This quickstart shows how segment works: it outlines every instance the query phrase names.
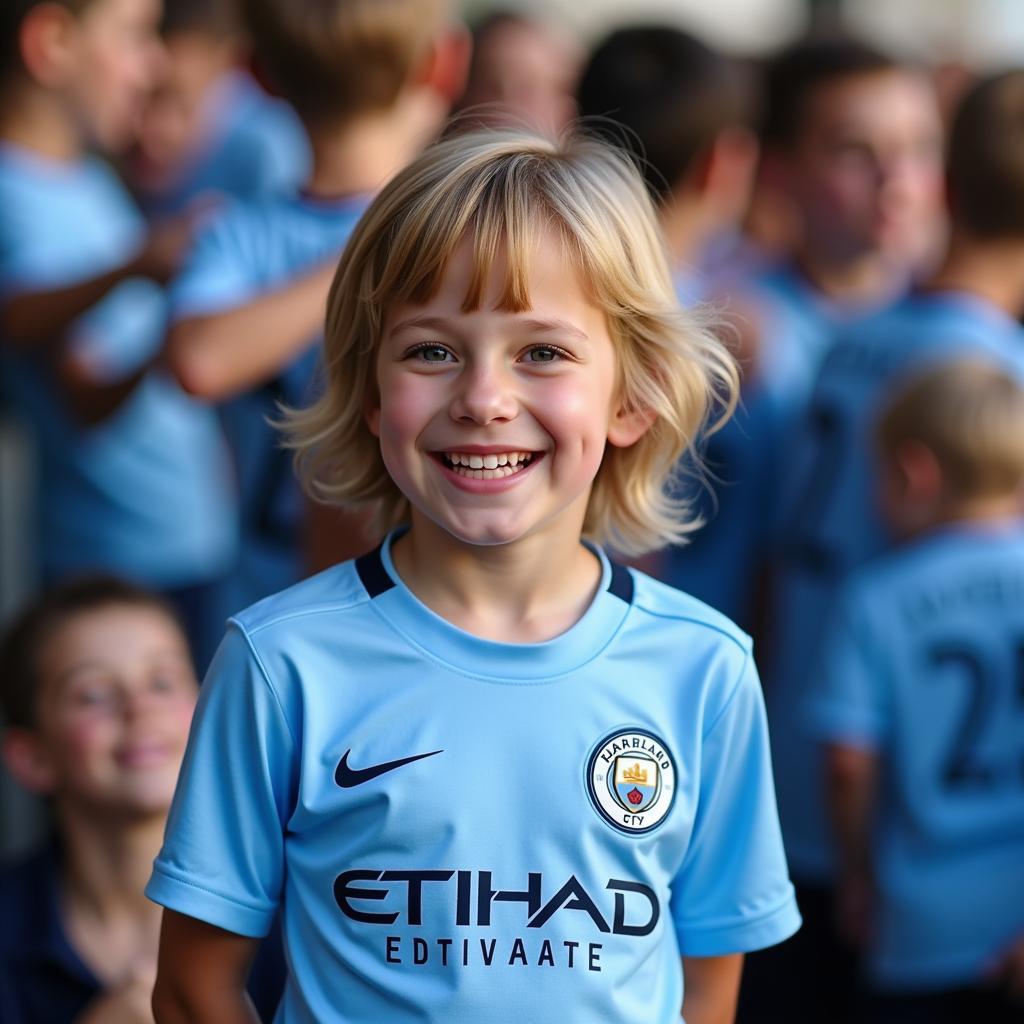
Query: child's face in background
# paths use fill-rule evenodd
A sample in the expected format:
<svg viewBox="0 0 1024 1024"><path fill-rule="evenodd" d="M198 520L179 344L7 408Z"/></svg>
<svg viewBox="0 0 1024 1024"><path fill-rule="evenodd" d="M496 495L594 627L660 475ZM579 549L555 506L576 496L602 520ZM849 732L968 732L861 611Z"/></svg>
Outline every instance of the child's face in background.
<svg viewBox="0 0 1024 1024"><path fill-rule="evenodd" d="M131 605L112 605L73 616L58 629L41 653L39 665L40 691L38 707L37 744L47 783L42 787L56 799L99 814L130 818L165 813L171 801L185 746L198 689L186 642L176 624L157 608Z"/></svg>
<svg viewBox="0 0 1024 1024"><path fill-rule="evenodd" d="M473 74L460 105L470 108L480 105L493 105L493 110L474 112L474 120L486 115L498 124L507 123L519 127L526 125L545 132L559 131L575 116L576 110L573 95L579 70L579 58L569 43L542 26L521 22L510 22L493 27L478 41Z"/></svg>
<svg viewBox="0 0 1024 1024"><path fill-rule="evenodd" d="M176 170L191 154L202 146L208 127L210 89L234 63L236 51L232 41L217 39L199 32L179 32L165 39L166 58L142 108L128 171L143 185L152 182L156 184Z"/></svg>
<svg viewBox="0 0 1024 1024"><path fill-rule="evenodd" d="M609 440L622 445L635 440L616 418L616 356L604 312L592 302L556 238L544 237L530 261L529 292L532 308L517 314L495 309L503 279L500 265L490 277L479 310L462 311L473 259L468 241L457 249L436 296L423 306L403 305L388 310L377 362L379 397L368 404L367 422L378 439L388 472L413 506L413 521L424 515L458 540L478 546L509 543L542 530L563 530L578 541L592 484Z"/></svg>
<svg viewBox="0 0 1024 1024"><path fill-rule="evenodd" d="M809 246L839 261L877 252L901 263L916 259L932 240L940 214L943 176L941 123L936 100L927 81L913 73L895 70L855 75L819 87L808 101L801 126L786 163L794 198L799 208Z"/></svg>
<svg viewBox="0 0 1024 1024"><path fill-rule="evenodd" d="M64 79L64 92L87 139L105 152L119 152L128 144L137 125L142 103L159 70L164 55L156 33L161 8L158 0L93 0L77 18L68 38Z"/></svg>

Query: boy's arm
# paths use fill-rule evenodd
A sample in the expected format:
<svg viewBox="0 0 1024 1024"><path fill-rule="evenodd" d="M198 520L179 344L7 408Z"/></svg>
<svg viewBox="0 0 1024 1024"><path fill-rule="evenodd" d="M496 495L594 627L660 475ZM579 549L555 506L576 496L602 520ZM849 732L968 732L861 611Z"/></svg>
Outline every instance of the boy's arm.
<svg viewBox="0 0 1024 1024"><path fill-rule="evenodd" d="M72 323L101 300L120 283L134 277L145 277L162 284L171 277L179 265L192 231L192 219L179 218L154 228L141 251L125 263L92 278L59 288L27 291L10 297L0 305L0 335L9 347L23 351L45 347L53 349L63 344L65 333Z"/></svg>
<svg viewBox="0 0 1024 1024"><path fill-rule="evenodd" d="M91 427L98 425L117 412L123 403L130 397L147 373L154 367L156 360L150 360L124 378L109 382L100 380L93 376L87 364L73 354L68 353L59 358L55 367L57 379L66 403L74 417L84 426Z"/></svg>
<svg viewBox="0 0 1024 1024"><path fill-rule="evenodd" d="M743 963L743 953L709 957L683 957L685 988L682 1015L687 1024L733 1024L735 1016Z"/></svg>
<svg viewBox="0 0 1024 1024"><path fill-rule="evenodd" d="M167 356L170 368L186 392L209 401L222 401L273 378L322 332L326 309L326 302L336 263L332 261L284 287L222 312L183 319L172 328L168 340Z"/></svg>
<svg viewBox="0 0 1024 1024"><path fill-rule="evenodd" d="M827 800L840 854L840 877L837 912L839 928L847 940L858 946L863 945L867 938L873 884L870 849L871 828L879 770L879 755L871 750L829 743L826 749L826 774Z"/></svg>
<svg viewBox="0 0 1024 1024"><path fill-rule="evenodd" d="M259 1024L259 1017L245 990L247 975L261 940L236 934L170 910L164 910L157 973L152 1002L155 1024Z"/></svg>

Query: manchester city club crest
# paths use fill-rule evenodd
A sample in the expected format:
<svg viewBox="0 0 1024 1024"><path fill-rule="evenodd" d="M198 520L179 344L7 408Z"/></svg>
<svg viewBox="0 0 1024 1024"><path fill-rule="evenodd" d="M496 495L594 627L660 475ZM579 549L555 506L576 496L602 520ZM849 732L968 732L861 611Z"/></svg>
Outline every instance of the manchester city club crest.
<svg viewBox="0 0 1024 1024"><path fill-rule="evenodd" d="M586 766L586 779L589 795L598 813L617 830L629 834L644 834L656 828L666 817L673 803L676 779L675 762L666 744L655 734L643 729L620 729L603 738L592 751Z"/></svg>

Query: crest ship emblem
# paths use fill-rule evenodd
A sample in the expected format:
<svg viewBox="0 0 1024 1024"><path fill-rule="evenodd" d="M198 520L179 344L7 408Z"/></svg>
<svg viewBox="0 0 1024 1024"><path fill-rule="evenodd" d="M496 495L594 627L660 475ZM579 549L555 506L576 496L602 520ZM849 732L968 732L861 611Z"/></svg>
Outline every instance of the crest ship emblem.
<svg viewBox="0 0 1024 1024"><path fill-rule="evenodd" d="M602 739L592 751L586 764L586 783L591 800L601 817L619 831L629 834L644 834L657 827L667 815L673 803L676 779L675 761L667 746L658 735L643 729L620 729Z"/></svg>

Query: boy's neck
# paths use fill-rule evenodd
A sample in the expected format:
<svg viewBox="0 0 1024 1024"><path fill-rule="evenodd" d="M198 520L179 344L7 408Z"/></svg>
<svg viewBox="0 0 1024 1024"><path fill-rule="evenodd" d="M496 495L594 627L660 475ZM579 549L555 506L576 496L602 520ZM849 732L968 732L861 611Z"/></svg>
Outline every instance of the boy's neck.
<svg viewBox="0 0 1024 1024"><path fill-rule="evenodd" d="M414 514L413 528L396 542L391 552L397 572L411 592L430 609L454 625L478 637L508 643L540 643L557 637L575 625L590 606L601 580L601 562L579 540L580 523L560 524L509 544L487 546L462 543L427 518Z"/></svg>
<svg viewBox="0 0 1024 1024"><path fill-rule="evenodd" d="M901 284L904 277L895 273L891 262L874 252L854 256L842 257L824 252L805 241L797 250L794 261L802 273L815 289L828 299L837 303L853 305L871 305L883 301L889 296L897 293L899 289L894 283L894 277L899 277Z"/></svg>
<svg viewBox="0 0 1024 1024"><path fill-rule="evenodd" d="M40 156L59 162L71 162L80 158L84 150L83 140L63 105L51 94L39 88L25 86L21 88L12 88L0 106L0 139L32 151Z"/></svg>
<svg viewBox="0 0 1024 1024"><path fill-rule="evenodd" d="M1007 494L969 499L949 499L940 506L931 520L913 532L911 536L922 536L945 529L961 526L996 531L1008 528L1024 520L1024 504L1017 492Z"/></svg>
<svg viewBox="0 0 1024 1024"><path fill-rule="evenodd" d="M152 870L152 864L161 846L166 815L158 814L132 820L120 819L113 821L86 808L79 809L58 805L57 816L62 843L66 905L100 919L110 919L129 916L147 919L154 906L142 895Z"/></svg>
<svg viewBox="0 0 1024 1024"><path fill-rule="evenodd" d="M927 282L929 289L961 291L976 295L992 304L1014 319L1019 319L1024 312L1024 239L1017 239L979 241L962 232L954 231L947 254L940 268Z"/></svg>
<svg viewBox="0 0 1024 1024"><path fill-rule="evenodd" d="M708 224L704 209L697 194L680 191L671 195L662 205L659 218L671 265L687 264L693 265L700 259L703 249L715 234L715 228Z"/></svg>
<svg viewBox="0 0 1024 1024"><path fill-rule="evenodd" d="M306 124L312 155L312 169L305 189L310 195L330 198L376 192L412 159L437 133L443 116L429 96L417 91L402 97L387 111L362 115L341 125Z"/></svg>

